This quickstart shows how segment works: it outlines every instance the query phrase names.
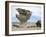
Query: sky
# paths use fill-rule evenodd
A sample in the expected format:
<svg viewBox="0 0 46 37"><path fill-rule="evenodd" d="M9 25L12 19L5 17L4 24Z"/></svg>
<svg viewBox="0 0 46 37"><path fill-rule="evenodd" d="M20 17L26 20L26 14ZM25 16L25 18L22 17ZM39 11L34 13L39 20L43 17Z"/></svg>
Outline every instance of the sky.
<svg viewBox="0 0 46 37"><path fill-rule="evenodd" d="M31 7L25 6L26 7L22 6L21 7L19 6L12 5L11 8L11 12L12 16L11 14L12 18L12 22L21 22L16 18L16 14L18 14L18 11L15 9L20 8L25 9L31 11L32 13L31 17L30 18L27 22L36 22L41 19L41 7L39 6L29 6Z"/></svg>

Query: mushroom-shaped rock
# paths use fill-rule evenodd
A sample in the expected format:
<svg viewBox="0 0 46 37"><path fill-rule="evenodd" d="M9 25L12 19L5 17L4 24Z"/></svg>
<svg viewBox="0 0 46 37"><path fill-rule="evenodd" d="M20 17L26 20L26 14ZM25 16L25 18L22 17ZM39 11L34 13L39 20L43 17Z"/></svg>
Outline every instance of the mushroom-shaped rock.
<svg viewBox="0 0 46 37"><path fill-rule="evenodd" d="M30 17L32 13L31 11L25 9L17 8L16 10L18 11L19 15L17 13L16 16L18 19L18 21L19 19L21 23L26 22L29 18L30 20Z"/></svg>

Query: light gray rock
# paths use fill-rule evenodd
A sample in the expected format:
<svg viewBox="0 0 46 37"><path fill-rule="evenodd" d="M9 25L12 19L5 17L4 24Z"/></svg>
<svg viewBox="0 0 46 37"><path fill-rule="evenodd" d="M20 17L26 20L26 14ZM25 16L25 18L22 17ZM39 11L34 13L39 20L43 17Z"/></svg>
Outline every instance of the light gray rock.
<svg viewBox="0 0 46 37"><path fill-rule="evenodd" d="M18 11L19 15L16 14L16 16L19 20L21 23L25 22L29 19L30 19L32 12L31 11L19 8L15 9Z"/></svg>

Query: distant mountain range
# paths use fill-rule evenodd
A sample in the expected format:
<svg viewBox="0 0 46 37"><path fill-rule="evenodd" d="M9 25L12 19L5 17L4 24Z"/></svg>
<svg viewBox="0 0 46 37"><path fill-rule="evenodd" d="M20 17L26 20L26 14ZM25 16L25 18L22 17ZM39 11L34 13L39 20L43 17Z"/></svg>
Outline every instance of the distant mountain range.
<svg viewBox="0 0 46 37"><path fill-rule="evenodd" d="M31 16L29 20L27 21L30 22L38 22L36 21L41 20L41 17L37 16Z"/></svg>
<svg viewBox="0 0 46 37"><path fill-rule="evenodd" d="M37 16L31 16L29 20L26 22L38 22L36 21L41 20L41 17ZM12 17L12 22L20 22L16 17Z"/></svg>

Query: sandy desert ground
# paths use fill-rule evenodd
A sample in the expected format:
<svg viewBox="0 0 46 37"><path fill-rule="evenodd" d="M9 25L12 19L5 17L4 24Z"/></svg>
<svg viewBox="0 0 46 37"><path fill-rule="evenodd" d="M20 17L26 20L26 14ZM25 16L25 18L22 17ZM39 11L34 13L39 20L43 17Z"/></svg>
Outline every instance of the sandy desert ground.
<svg viewBox="0 0 46 37"><path fill-rule="evenodd" d="M12 26L12 31L16 31L25 30L38 30L42 28L38 27L37 27L35 23L31 23L33 24L29 23L25 25L16 25L19 27L15 27L17 26L15 25Z"/></svg>

